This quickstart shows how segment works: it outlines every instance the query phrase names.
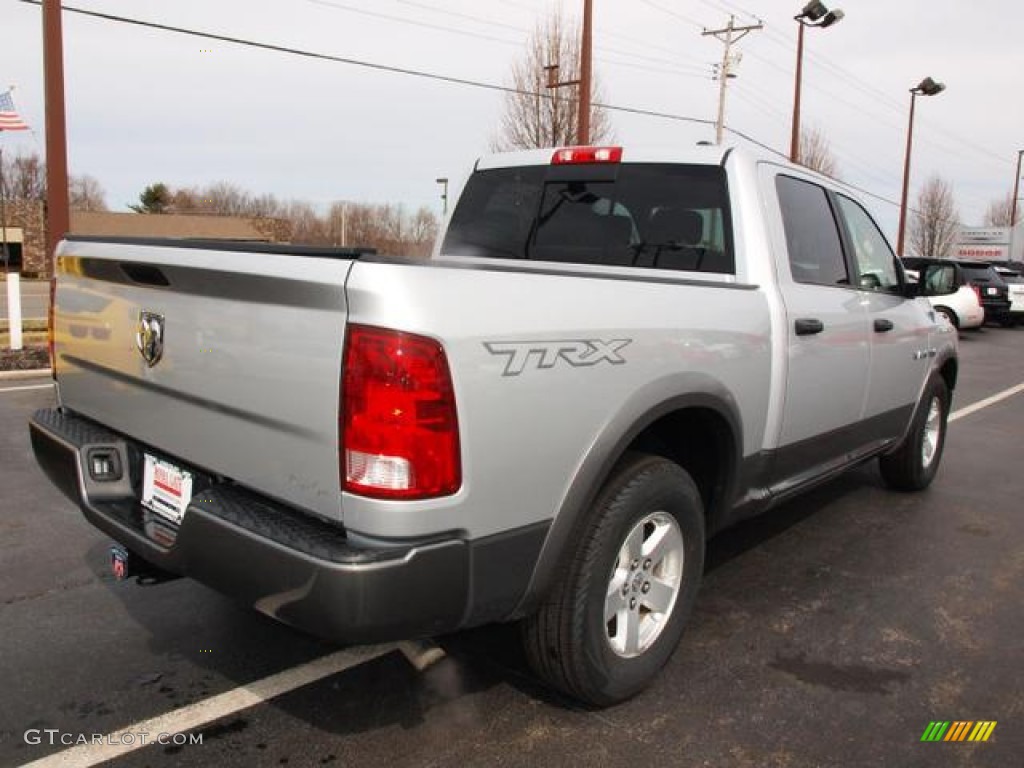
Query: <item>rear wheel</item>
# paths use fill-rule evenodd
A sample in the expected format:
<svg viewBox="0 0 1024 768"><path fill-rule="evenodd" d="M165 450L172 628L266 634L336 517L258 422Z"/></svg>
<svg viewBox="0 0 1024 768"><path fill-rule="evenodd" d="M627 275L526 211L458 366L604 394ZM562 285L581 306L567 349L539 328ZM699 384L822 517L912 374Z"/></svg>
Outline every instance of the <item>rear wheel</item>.
<svg viewBox="0 0 1024 768"><path fill-rule="evenodd" d="M608 706L637 694L654 678L676 648L695 599L703 568L705 530L702 501L693 480L681 467L661 457L632 453L621 463L599 496L593 513L544 604L523 625L524 646L532 667L548 684L593 706Z"/></svg>
<svg viewBox="0 0 1024 768"><path fill-rule="evenodd" d="M921 491L930 484L938 470L944 446L950 401L949 390L941 376L933 375L925 389L923 397L917 408L909 434L899 448L892 453L880 457L879 462L881 473L886 483L894 489L904 491Z"/></svg>

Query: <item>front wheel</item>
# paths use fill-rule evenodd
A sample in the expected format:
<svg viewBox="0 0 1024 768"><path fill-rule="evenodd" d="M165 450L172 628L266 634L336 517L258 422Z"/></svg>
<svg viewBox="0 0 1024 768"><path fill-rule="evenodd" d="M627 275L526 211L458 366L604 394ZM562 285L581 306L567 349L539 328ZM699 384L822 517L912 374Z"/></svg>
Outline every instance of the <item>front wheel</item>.
<svg viewBox="0 0 1024 768"><path fill-rule="evenodd" d="M631 454L621 463L598 497L593 513L544 604L523 625L524 646L533 669L550 685L591 705L606 706L626 700L646 687L668 660L678 644L696 596L703 569L705 531L702 498L689 474L676 464L658 456Z"/></svg>
<svg viewBox="0 0 1024 768"><path fill-rule="evenodd" d="M922 399L916 410L910 430L903 443L894 452L880 457L879 462L882 477L889 486L899 491L920 491L927 487L935 477L939 466L944 446L950 400L949 390L941 376L933 375L926 386Z"/></svg>

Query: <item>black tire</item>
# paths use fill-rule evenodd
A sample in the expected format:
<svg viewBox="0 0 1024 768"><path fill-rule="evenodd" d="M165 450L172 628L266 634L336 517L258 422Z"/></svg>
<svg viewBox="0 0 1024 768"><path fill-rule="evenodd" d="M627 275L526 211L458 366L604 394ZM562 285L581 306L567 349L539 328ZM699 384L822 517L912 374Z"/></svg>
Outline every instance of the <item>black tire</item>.
<svg viewBox="0 0 1024 768"><path fill-rule="evenodd" d="M959 320L955 312L944 306L938 306L934 308L936 312L945 316L954 328L959 329Z"/></svg>
<svg viewBox="0 0 1024 768"><path fill-rule="evenodd" d="M599 495L547 597L536 613L522 622L524 649L534 671L551 686L592 706L609 706L634 696L651 682L677 647L698 591L704 563L705 537L703 505L697 488L687 472L676 464L658 456L630 453L620 462ZM656 538L664 544L636 562L629 553L651 546ZM654 600L665 601L665 612L650 609ZM606 610L618 605L614 618L606 620ZM663 551L677 553L677 557L660 559ZM665 587L679 576L677 587ZM673 523L682 539L674 539ZM622 587L610 588L621 578ZM676 595L671 601L665 599L669 593Z"/></svg>
<svg viewBox="0 0 1024 768"><path fill-rule="evenodd" d="M950 397L945 381L938 374L933 374L926 387L914 415L910 431L901 445L894 452L880 457L879 464L882 476L887 485L896 490L910 492L923 490L932 482L940 464L946 436ZM937 413L932 411L933 406L938 409ZM926 451L926 440L930 447ZM931 430L938 429L937 435Z"/></svg>

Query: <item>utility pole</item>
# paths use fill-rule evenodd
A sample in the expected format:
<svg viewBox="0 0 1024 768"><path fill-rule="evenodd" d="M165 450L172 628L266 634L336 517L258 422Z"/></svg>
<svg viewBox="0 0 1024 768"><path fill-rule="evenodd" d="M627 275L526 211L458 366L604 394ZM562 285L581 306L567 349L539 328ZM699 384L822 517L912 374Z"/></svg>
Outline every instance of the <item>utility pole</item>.
<svg viewBox="0 0 1024 768"><path fill-rule="evenodd" d="M592 71L592 0L584 0L584 9L582 31L580 74L580 82L578 124L578 134L577 141L579 145L586 145L590 143L590 123L591 101Z"/></svg>
<svg viewBox="0 0 1024 768"><path fill-rule="evenodd" d="M543 66L547 76L546 89L555 90L565 87L580 86L581 79L559 81L559 71L560 65L556 63ZM555 135L559 132L556 127L558 123L558 119L553 117L552 122L552 138L555 143L560 143L561 139ZM553 111L557 113L559 101L556 93L552 106ZM577 132L576 143L581 145L579 124L577 124ZM567 136L565 141L572 141Z"/></svg>
<svg viewBox="0 0 1024 768"><path fill-rule="evenodd" d="M732 46L752 31L763 29L763 23L736 27L734 16L730 16L728 24L725 28L714 30L703 30L702 36L713 36L724 44L724 48L722 62L718 67L717 75L720 82L718 113L716 123L716 144L721 145L723 137L726 89L728 79L736 76L732 70L734 64L738 62L737 58L731 55Z"/></svg>
<svg viewBox="0 0 1024 768"><path fill-rule="evenodd" d="M69 203L64 86L61 0L43 0L42 9L43 25L45 100L47 201L46 216L46 239L47 259L52 270L56 246L69 230Z"/></svg>

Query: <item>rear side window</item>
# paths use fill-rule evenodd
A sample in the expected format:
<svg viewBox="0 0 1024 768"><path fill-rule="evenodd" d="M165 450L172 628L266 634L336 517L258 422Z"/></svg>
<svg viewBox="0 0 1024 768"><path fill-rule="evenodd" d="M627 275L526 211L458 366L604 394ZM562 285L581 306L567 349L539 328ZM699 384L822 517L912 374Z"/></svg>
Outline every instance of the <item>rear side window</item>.
<svg viewBox="0 0 1024 768"><path fill-rule="evenodd" d="M955 265L950 264L937 264L926 267L921 280L923 288L922 295L935 296L941 296L951 294L957 290Z"/></svg>
<svg viewBox="0 0 1024 768"><path fill-rule="evenodd" d="M850 286L850 281L835 217L824 188L812 183L785 176L777 176L776 184L784 226L792 277L796 282L832 286Z"/></svg>
<svg viewBox="0 0 1024 768"><path fill-rule="evenodd" d="M972 282L983 283L998 283L1003 281L990 265L970 265L960 264L966 279Z"/></svg>
<svg viewBox="0 0 1024 768"><path fill-rule="evenodd" d="M514 258L573 263L726 273L735 272L731 220L725 174L721 167L668 164L628 164L595 170L592 179L584 168L535 167L488 170L474 173L461 197L442 247L443 253L490 258Z"/></svg>

